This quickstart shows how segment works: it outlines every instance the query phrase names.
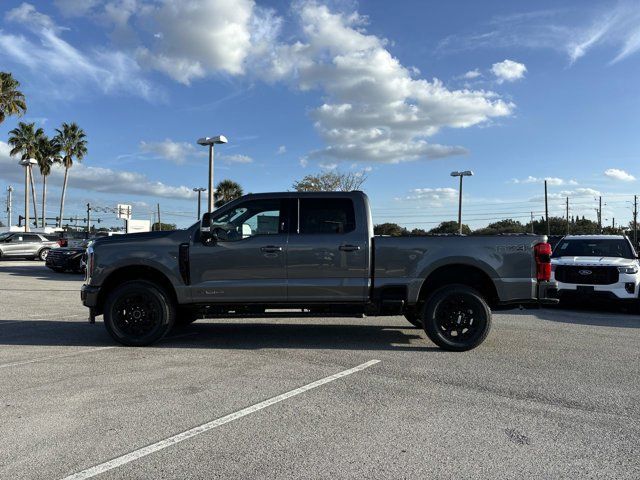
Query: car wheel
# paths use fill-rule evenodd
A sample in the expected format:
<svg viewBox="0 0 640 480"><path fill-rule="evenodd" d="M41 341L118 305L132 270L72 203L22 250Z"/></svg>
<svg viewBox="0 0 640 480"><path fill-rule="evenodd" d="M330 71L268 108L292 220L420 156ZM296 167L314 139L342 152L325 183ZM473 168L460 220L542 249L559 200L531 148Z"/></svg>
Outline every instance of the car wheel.
<svg viewBox="0 0 640 480"><path fill-rule="evenodd" d="M413 310L408 311L403 314L407 321L417 328L423 328L423 325L422 320L419 313Z"/></svg>
<svg viewBox="0 0 640 480"><path fill-rule="evenodd" d="M130 281L121 285L108 294L105 304L104 313L104 321L106 329L115 340L124 345L131 346L146 346L154 343L161 339L173 326L176 316L176 306L170 297L163 289L152 283L144 281Z"/></svg>
<svg viewBox="0 0 640 480"><path fill-rule="evenodd" d="M46 261L46 259L50 249L46 248L44 248L40 250L37 256L37 258L41 261Z"/></svg>
<svg viewBox="0 0 640 480"><path fill-rule="evenodd" d="M464 285L451 285L440 288L432 294L426 303L423 312L423 323L425 331L430 340L444 350L455 351L466 351L477 347L485 340L489 333L491 325L491 310L482 296L474 289Z"/></svg>

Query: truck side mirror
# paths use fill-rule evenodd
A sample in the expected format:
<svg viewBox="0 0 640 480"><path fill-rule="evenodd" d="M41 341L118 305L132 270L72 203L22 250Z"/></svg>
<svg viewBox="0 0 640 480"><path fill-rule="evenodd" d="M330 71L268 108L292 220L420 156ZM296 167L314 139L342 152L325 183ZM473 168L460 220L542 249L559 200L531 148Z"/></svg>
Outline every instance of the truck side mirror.
<svg viewBox="0 0 640 480"><path fill-rule="evenodd" d="M212 226L212 216L210 212L204 213L201 221L200 230L200 238L203 244L213 244L217 243L217 236L213 227Z"/></svg>

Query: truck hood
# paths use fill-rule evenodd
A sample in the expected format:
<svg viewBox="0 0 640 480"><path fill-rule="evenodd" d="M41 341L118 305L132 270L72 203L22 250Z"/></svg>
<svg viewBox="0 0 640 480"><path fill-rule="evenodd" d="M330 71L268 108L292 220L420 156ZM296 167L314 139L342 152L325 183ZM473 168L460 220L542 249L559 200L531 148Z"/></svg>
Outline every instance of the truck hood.
<svg viewBox="0 0 640 480"><path fill-rule="evenodd" d="M621 258L617 257L602 257L580 256L571 257L568 256L564 257L552 258L550 262L554 265L587 266L626 266L637 265L638 261L634 259Z"/></svg>

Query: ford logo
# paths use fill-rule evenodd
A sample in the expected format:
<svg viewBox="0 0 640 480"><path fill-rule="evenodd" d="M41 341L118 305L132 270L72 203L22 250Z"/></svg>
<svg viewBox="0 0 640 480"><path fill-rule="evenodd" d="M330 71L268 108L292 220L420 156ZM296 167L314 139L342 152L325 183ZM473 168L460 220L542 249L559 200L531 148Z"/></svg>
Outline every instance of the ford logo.
<svg viewBox="0 0 640 480"><path fill-rule="evenodd" d="M579 274L585 276L593 274L591 270L583 269L578 271Z"/></svg>

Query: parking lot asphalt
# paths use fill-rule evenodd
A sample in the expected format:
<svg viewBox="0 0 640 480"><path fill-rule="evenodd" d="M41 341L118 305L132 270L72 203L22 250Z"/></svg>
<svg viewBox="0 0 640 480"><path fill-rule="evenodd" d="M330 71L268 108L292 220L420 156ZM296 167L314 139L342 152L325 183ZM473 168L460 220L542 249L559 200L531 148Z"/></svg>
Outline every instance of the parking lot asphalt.
<svg viewBox="0 0 640 480"><path fill-rule="evenodd" d="M123 348L111 340L100 321L90 326L79 298L82 276L53 273L36 261L0 261L0 479L97 478L113 479L250 478L640 478L640 316L619 311L551 309L495 312L492 332L484 344L469 353L442 352L402 317L302 319L203 320L176 330L155 347Z"/></svg>

